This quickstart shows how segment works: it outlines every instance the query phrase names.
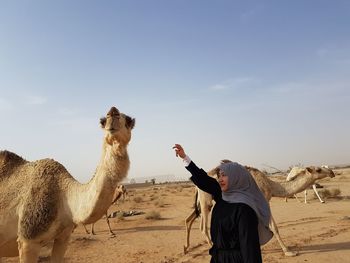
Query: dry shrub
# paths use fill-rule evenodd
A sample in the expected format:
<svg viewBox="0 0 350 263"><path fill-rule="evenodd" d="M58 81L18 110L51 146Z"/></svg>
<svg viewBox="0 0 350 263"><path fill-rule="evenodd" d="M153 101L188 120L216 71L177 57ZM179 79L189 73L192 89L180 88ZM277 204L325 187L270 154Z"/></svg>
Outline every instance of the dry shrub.
<svg viewBox="0 0 350 263"><path fill-rule="evenodd" d="M122 221L126 219L125 218L123 214L122 213L118 213L116 216L116 218L118 221Z"/></svg>
<svg viewBox="0 0 350 263"><path fill-rule="evenodd" d="M338 180L344 180L348 179L348 177L343 175L336 177Z"/></svg>
<svg viewBox="0 0 350 263"><path fill-rule="evenodd" d="M319 193L322 198L336 198L340 196L341 192L342 191L338 188L333 188L329 189L324 189L321 191Z"/></svg>
<svg viewBox="0 0 350 263"><path fill-rule="evenodd" d="M133 201L134 199L134 202L139 203L143 201L143 198L138 196L134 197Z"/></svg>
<svg viewBox="0 0 350 263"><path fill-rule="evenodd" d="M164 207L165 205L164 201L162 199L158 199L158 200L154 202L155 205L159 207Z"/></svg>
<svg viewBox="0 0 350 263"><path fill-rule="evenodd" d="M152 194L151 196L150 194L150 201L153 201L157 199L158 197Z"/></svg>
<svg viewBox="0 0 350 263"><path fill-rule="evenodd" d="M151 210L153 211L148 212L145 216L146 219L151 220L157 220L161 219L161 216L159 212L157 211Z"/></svg>

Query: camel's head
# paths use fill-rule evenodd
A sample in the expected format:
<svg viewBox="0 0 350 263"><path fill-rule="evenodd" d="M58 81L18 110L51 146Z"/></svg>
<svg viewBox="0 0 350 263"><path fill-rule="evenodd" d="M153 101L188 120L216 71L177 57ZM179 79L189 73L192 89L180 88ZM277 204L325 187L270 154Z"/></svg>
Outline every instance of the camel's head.
<svg viewBox="0 0 350 263"><path fill-rule="evenodd" d="M117 187L117 191L121 193L126 193L127 190L125 186L121 184L122 185L118 185Z"/></svg>
<svg viewBox="0 0 350 263"><path fill-rule="evenodd" d="M327 167L328 168L324 167L310 166L305 168L306 173L309 173L314 175L320 179L327 177L328 177L332 178L336 176L335 175L333 171Z"/></svg>
<svg viewBox="0 0 350 263"><path fill-rule="evenodd" d="M219 166L224 163L228 163L233 161L226 159L224 159L220 161L220 165L219 165L216 167L208 171L207 174L212 177L217 178L218 176L219 170L220 172Z"/></svg>
<svg viewBox="0 0 350 263"><path fill-rule="evenodd" d="M128 116L124 114L119 112L119 111L116 107L112 107L109 111L106 116L100 119L100 123L102 128L105 132L105 140L107 144L113 145L113 143L119 143L117 144L127 145L131 138L131 131L135 125L135 119Z"/></svg>

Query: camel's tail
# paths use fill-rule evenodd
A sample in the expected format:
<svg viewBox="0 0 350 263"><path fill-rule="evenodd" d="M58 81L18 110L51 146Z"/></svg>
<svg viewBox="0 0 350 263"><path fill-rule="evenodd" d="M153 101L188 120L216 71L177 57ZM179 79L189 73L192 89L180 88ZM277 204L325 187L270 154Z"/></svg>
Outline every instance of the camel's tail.
<svg viewBox="0 0 350 263"><path fill-rule="evenodd" d="M194 206L193 206L195 210L196 216L196 218L199 217L200 213L201 213L200 208L198 205L198 189L196 189L194 204Z"/></svg>

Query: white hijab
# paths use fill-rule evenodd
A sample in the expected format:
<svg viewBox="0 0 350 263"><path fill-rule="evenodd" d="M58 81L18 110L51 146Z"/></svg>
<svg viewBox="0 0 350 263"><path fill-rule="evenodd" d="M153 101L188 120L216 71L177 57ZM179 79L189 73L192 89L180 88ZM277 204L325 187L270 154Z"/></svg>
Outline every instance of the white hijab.
<svg viewBox="0 0 350 263"><path fill-rule="evenodd" d="M222 199L230 203L244 203L250 206L254 210L257 215L258 219L258 226L259 240L261 245L265 244L272 238L273 234L269 228L269 224L271 216L270 207L264 196L258 187L255 181L252 176L247 169L243 166L235 162L222 163L218 168L220 170L228 177L228 190L222 193Z"/></svg>

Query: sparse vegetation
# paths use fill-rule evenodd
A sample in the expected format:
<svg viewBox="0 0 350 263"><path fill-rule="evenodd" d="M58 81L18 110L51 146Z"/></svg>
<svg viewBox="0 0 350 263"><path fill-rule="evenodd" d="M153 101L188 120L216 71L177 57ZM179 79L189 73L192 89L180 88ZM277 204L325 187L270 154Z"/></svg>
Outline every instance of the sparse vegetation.
<svg viewBox="0 0 350 263"><path fill-rule="evenodd" d="M123 214L122 213L118 213L116 216L116 218L118 221L122 221L126 219L125 218Z"/></svg>
<svg viewBox="0 0 350 263"><path fill-rule="evenodd" d="M151 210L153 211L148 212L145 217L146 219L150 220L154 219L152 220L157 220L161 219L161 216L159 212L157 211Z"/></svg>
<svg viewBox="0 0 350 263"><path fill-rule="evenodd" d="M165 205L164 201L162 199L159 199L153 203L158 207L164 207Z"/></svg>
<svg viewBox="0 0 350 263"><path fill-rule="evenodd" d="M139 203L143 201L143 198L139 196L135 196L137 197L134 197L133 201L134 199L134 202Z"/></svg>
<svg viewBox="0 0 350 263"><path fill-rule="evenodd" d="M150 196L150 201L153 201L157 199L158 197L156 195L152 194Z"/></svg>
<svg viewBox="0 0 350 263"><path fill-rule="evenodd" d="M329 198L336 198L340 196L341 194L341 190L338 188L333 188L329 189L324 189L321 191L319 193L321 197L326 199Z"/></svg>

